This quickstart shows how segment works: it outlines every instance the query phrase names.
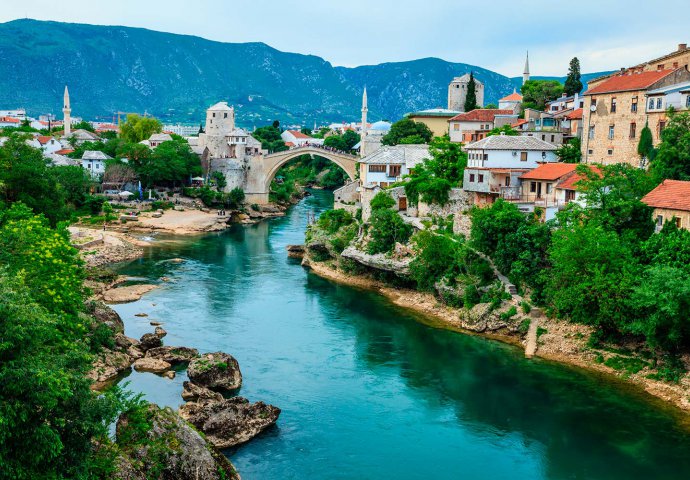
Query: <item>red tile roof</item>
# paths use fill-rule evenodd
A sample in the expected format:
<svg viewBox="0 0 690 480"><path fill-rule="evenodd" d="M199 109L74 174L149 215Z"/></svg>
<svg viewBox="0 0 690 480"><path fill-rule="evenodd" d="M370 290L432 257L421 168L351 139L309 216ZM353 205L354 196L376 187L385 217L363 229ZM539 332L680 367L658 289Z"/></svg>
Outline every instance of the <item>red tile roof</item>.
<svg viewBox="0 0 690 480"><path fill-rule="evenodd" d="M633 91L646 89L658 81L674 72L674 70L645 71L638 73L628 73L611 77L600 84L586 91L583 95L591 95L605 93L624 91Z"/></svg>
<svg viewBox="0 0 690 480"><path fill-rule="evenodd" d="M66 155L73 152L75 150L66 148L67 149L62 149L55 152L54 153L61 155Z"/></svg>
<svg viewBox="0 0 690 480"><path fill-rule="evenodd" d="M293 147L296 145L292 142L285 142L285 145L289 147Z"/></svg>
<svg viewBox="0 0 690 480"><path fill-rule="evenodd" d="M683 211L690 211L690 181L665 180L642 199L642 202L652 207Z"/></svg>
<svg viewBox="0 0 690 480"><path fill-rule="evenodd" d="M529 123L528 120L522 119L521 119L516 122L512 124L511 123L511 127L516 127Z"/></svg>
<svg viewBox="0 0 690 480"><path fill-rule="evenodd" d="M576 171L571 175L567 176L557 184L556 188L570 190L579 190L579 186L577 184L580 180L584 180L585 176L581 175ZM601 176L601 171L599 168L590 166L590 170Z"/></svg>
<svg viewBox="0 0 690 480"><path fill-rule="evenodd" d="M0 122L3 123L20 123L20 120L16 118L10 117L0 117Z"/></svg>
<svg viewBox="0 0 690 480"><path fill-rule="evenodd" d="M579 108L566 115L567 120L568 119L582 119L583 117L583 108Z"/></svg>
<svg viewBox="0 0 690 480"><path fill-rule="evenodd" d="M508 101L522 101L523 97L522 95L516 92L513 92L513 93L505 97L500 99L499 102Z"/></svg>
<svg viewBox="0 0 690 480"><path fill-rule="evenodd" d="M288 130L288 132L294 136L295 138L302 139L307 139L311 138L311 137L299 131L292 130Z"/></svg>
<svg viewBox="0 0 690 480"><path fill-rule="evenodd" d="M476 109L469 112L459 114L451 118L449 121L470 121L489 122L493 122L496 115L512 115L514 114L513 110L507 109Z"/></svg>
<svg viewBox="0 0 690 480"><path fill-rule="evenodd" d="M53 137L51 136L38 136L37 139L40 144L45 144L53 140Z"/></svg>
<svg viewBox="0 0 690 480"><path fill-rule="evenodd" d="M559 163L545 163L525 174L520 177L521 179L544 180L556 180L576 170L577 164Z"/></svg>

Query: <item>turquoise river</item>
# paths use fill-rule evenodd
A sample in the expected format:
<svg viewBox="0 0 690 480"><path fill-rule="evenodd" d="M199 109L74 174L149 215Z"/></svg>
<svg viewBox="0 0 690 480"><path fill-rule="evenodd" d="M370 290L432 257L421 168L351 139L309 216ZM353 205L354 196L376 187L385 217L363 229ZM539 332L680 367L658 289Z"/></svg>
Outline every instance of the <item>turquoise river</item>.
<svg viewBox="0 0 690 480"><path fill-rule="evenodd" d="M317 214L333 204L330 193L317 191L290 210L286 216L250 226L235 226L226 232L191 238L158 238L142 259L119 267L120 273L162 284L136 303L115 306L125 321L128 336L137 337L153 330L148 321L160 320L168 332L165 344L195 347L202 351L226 351L238 359L245 380L240 394L253 401L265 401L283 409L278 424L243 446L226 452L246 480L307 479L690 479L690 433L681 427L678 414L619 381L539 359L526 360L521 349L479 337L428 327L413 315L394 306L376 294L336 284L317 277L286 257L286 244L302 243L309 213ZM149 401L174 407L180 406L184 370L173 381L148 373L131 373L126 379L131 390L143 392ZM186 260L182 265L164 261L176 257ZM135 317L135 313L148 313L148 318ZM162 276L171 277L168 283L159 282Z"/></svg>

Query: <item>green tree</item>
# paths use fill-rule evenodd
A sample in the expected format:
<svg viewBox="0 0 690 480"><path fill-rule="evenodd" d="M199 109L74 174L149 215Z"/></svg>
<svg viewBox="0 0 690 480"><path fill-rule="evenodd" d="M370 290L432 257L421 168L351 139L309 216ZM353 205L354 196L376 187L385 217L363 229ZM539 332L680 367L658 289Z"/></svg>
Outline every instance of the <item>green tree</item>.
<svg viewBox="0 0 690 480"><path fill-rule="evenodd" d="M227 181L225 176L222 172L218 171L214 171L211 175L211 180L215 183L217 191L222 191L227 185Z"/></svg>
<svg viewBox="0 0 690 480"><path fill-rule="evenodd" d="M433 134L426 124L415 122L407 117L392 124L390 131L382 138L382 145L389 145L408 144L417 143L427 143L432 140Z"/></svg>
<svg viewBox="0 0 690 480"><path fill-rule="evenodd" d="M370 203L371 210L374 211L384 209L389 209L395 206L395 201L387 192L383 191L379 191L372 199Z"/></svg>
<svg viewBox="0 0 690 480"><path fill-rule="evenodd" d="M152 134L161 132L162 128L161 122L155 118L151 117L142 117L136 114L128 114L125 122L120 127L120 137L126 141L132 143L137 143L148 139Z"/></svg>
<svg viewBox="0 0 690 480"><path fill-rule="evenodd" d="M245 194L242 188L238 187L235 187L227 194L226 203L229 206L233 208L239 208L245 200Z"/></svg>
<svg viewBox="0 0 690 480"><path fill-rule="evenodd" d="M312 131L310 128L306 127L302 127L300 130L301 133L308 136L312 136Z"/></svg>
<svg viewBox="0 0 690 480"><path fill-rule="evenodd" d="M412 227L403 221L398 213L389 209L380 209L372 212L370 219L370 239L367 245L367 250L369 254L385 253L392 251L396 243L406 243L409 239L412 233Z"/></svg>
<svg viewBox="0 0 690 480"><path fill-rule="evenodd" d="M579 59L575 57L570 61L568 74L564 86L564 91L568 96L572 96L576 93L582 92L583 85L581 80L580 65Z"/></svg>
<svg viewBox="0 0 690 480"><path fill-rule="evenodd" d="M651 164L653 172L658 182L664 179L686 180L690 180L690 113L686 112L671 114L670 120L664 129L661 134L661 142L658 147ZM650 157L649 152L646 157ZM647 152L651 151L647 148Z"/></svg>
<svg viewBox="0 0 690 480"><path fill-rule="evenodd" d="M454 269L456 254L456 250L460 247L453 240L443 235L438 235L426 230L420 232L413 237L417 253L412 261L410 265L410 275L417 284L417 288L424 291L432 291L436 283Z"/></svg>
<svg viewBox="0 0 690 480"><path fill-rule="evenodd" d="M467 90L466 97L464 105L464 111L469 112L480 107L477 105L476 88L476 83L472 72L471 71L469 81L467 86Z"/></svg>
<svg viewBox="0 0 690 480"><path fill-rule="evenodd" d="M346 150L350 150L359 142L361 137L354 130L348 130L343 133L342 137L347 146Z"/></svg>
<svg viewBox="0 0 690 480"><path fill-rule="evenodd" d="M521 92L523 96L523 100L522 104L524 109L529 108L535 109L540 111L544 110L547 102L552 101L560 97L564 90L564 86L559 82L555 80L529 80L521 86Z"/></svg>
<svg viewBox="0 0 690 480"><path fill-rule="evenodd" d="M72 130L85 130L90 132L95 133L95 130L91 123L87 121L83 120L80 122L76 123L72 125Z"/></svg>
<svg viewBox="0 0 690 480"><path fill-rule="evenodd" d="M565 143L556 150L556 154L559 158L561 162L568 163L580 163L582 155L581 152L581 142L579 138L576 137Z"/></svg>
<svg viewBox="0 0 690 480"><path fill-rule="evenodd" d="M80 166L55 166L48 169L48 173L54 178L63 194L66 201L77 208L81 207L85 201L92 185L93 181L90 175L85 169Z"/></svg>
<svg viewBox="0 0 690 480"><path fill-rule="evenodd" d="M251 134L255 139L261 142L262 148L269 151L269 153L284 151L288 149L281 137L281 131L277 126L272 125L258 128ZM278 123L279 126L279 122L275 121L274 124Z"/></svg>
<svg viewBox="0 0 690 480"><path fill-rule="evenodd" d="M638 154L643 162L645 162L654 156L653 154L654 150L652 133L647 121L644 127L640 133L640 138L638 143L637 150Z"/></svg>
<svg viewBox="0 0 690 480"><path fill-rule="evenodd" d="M498 106L494 103L489 103L482 108L487 109L498 109Z"/></svg>
<svg viewBox="0 0 690 480"><path fill-rule="evenodd" d="M344 138L340 135L332 135L327 137L324 141L324 146L338 150L345 151L349 150L347 143Z"/></svg>
<svg viewBox="0 0 690 480"><path fill-rule="evenodd" d="M158 185L176 186L186 183L190 177L201 175L201 165L199 157L194 154L186 141L177 141L173 140L161 143L151 154L134 160L131 164L144 185L148 187Z"/></svg>
<svg viewBox="0 0 690 480"><path fill-rule="evenodd" d="M500 127L496 127L487 133L487 136L499 135L518 136L519 132L511 127L511 125L507 124Z"/></svg>

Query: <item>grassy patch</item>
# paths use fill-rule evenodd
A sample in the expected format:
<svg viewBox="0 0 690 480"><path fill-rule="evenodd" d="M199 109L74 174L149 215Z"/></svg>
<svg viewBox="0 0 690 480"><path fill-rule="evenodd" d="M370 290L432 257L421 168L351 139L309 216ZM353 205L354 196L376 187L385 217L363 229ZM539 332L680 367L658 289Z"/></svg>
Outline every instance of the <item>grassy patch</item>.
<svg viewBox="0 0 690 480"><path fill-rule="evenodd" d="M649 366L647 362L639 358L627 357L616 355L604 361L604 365L608 366L618 371L622 371L628 374L632 374L637 373L647 366Z"/></svg>

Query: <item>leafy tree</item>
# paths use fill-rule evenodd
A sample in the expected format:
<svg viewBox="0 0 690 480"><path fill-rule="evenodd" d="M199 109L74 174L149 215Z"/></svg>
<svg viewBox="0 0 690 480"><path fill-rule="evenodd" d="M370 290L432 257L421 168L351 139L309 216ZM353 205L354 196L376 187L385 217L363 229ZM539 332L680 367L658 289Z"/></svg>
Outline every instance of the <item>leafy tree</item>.
<svg viewBox="0 0 690 480"><path fill-rule="evenodd" d="M275 129L279 130L280 128L280 124L279 120L274 120L271 126Z"/></svg>
<svg viewBox="0 0 690 480"><path fill-rule="evenodd" d="M379 209L372 212L370 219L370 240L367 246L367 250L369 254L385 253L392 251L396 243L406 243L412 233L412 227L403 221L398 213L389 209Z"/></svg>
<svg viewBox="0 0 690 480"><path fill-rule="evenodd" d="M564 88L562 84L555 80L529 80L522 85L521 90L523 97L523 109L530 108L542 111L544 110L547 102L552 101L558 98L562 95Z"/></svg>
<svg viewBox="0 0 690 480"><path fill-rule="evenodd" d="M222 191L227 185L227 181L225 176L222 172L218 171L214 171L211 175L211 180L215 183L217 191Z"/></svg>
<svg viewBox="0 0 690 480"><path fill-rule="evenodd" d="M572 96L576 93L582 92L583 86L581 79L580 66L579 59L575 56L570 62L568 74L565 83L564 87L564 91L568 96Z"/></svg>
<svg viewBox="0 0 690 480"><path fill-rule="evenodd" d="M465 101L464 106L464 111L469 112L480 107L477 103L476 90L476 83L472 72L471 71L469 81L467 87L467 92Z"/></svg>
<svg viewBox="0 0 690 480"><path fill-rule="evenodd" d="M650 237L643 243L640 254L640 261L647 266L660 265L682 269L686 274L690 275L690 264L687 260L690 256L690 231L677 227L674 222L666 222L659 233Z"/></svg>
<svg viewBox="0 0 690 480"><path fill-rule="evenodd" d="M325 138L324 142L324 146L332 148L337 150L344 151L349 150L347 143L344 138L340 135L332 135Z"/></svg>
<svg viewBox="0 0 690 480"><path fill-rule="evenodd" d="M519 227L525 223L525 216L516 206L502 199L499 199L489 207L485 208L474 207L471 211L472 224L470 236L471 244L478 250L490 256L494 256L500 240L510 234L518 230Z"/></svg>
<svg viewBox="0 0 690 480"><path fill-rule="evenodd" d="M72 125L72 129L75 130L85 130L90 132L95 133L95 130L91 123L87 121L83 120L80 122L76 123Z"/></svg>
<svg viewBox="0 0 690 480"><path fill-rule="evenodd" d="M485 109L498 109L498 106L494 103L490 103L483 107Z"/></svg>
<svg viewBox="0 0 690 480"><path fill-rule="evenodd" d="M581 153L581 142L579 138L576 137L565 143L556 150L556 154L562 162L567 163L580 163L582 154Z"/></svg>
<svg viewBox="0 0 690 480"><path fill-rule="evenodd" d="M690 180L690 113L686 112L672 114L670 120L664 129L661 134L661 142L652 161L652 170L658 182L664 179L686 180ZM649 152L646 157L650 157Z"/></svg>
<svg viewBox="0 0 690 480"><path fill-rule="evenodd" d="M487 136L499 135L518 136L519 132L511 127L511 125L507 124L500 127L496 127L487 133Z"/></svg>
<svg viewBox="0 0 690 480"><path fill-rule="evenodd" d="M48 173L54 178L66 201L78 208L83 205L93 183L93 181L89 173L80 166L55 166L48 169Z"/></svg>
<svg viewBox="0 0 690 480"><path fill-rule="evenodd" d="M373 197L370 203L371 210L374 211L384 209L389 209L395 206L395 201L388 193L384 191L380 191Z"/></svg>
<svg viewBox="0 0 690 480"><path fill-rule="evenodd" d="M415 122L407 117L392 124L390 131L382 138L382 145L392 145L418 143L427 143L432 140L433 134L426 124Z"/></svg>
<svg viewBox="0 0 690 480"><path fill-rule="evenodd" d="M128 114L125 122L120 127L120 134L121 138L130 143L137 143L147 139L154 133L160 133L162 129L162 125L160 121L152 117L142 117L136 114Z"/></svg>
<svg viewBox="0 0 690 480"><path fill-rule="evenodd" d="M332 209L324 212L320 215L317 223L319 227L329 234L333 234L339 231L342 227L354 223L354 218L350 212L340 209Z"/></svg>
<svg viewBox="0 0 690 480"><path fill-rule="evenodd" d="M201 175L201 164L198 156L192 152L187 142L171 140L161 143L151 154L139 159L130 162L145 186L159 185L166 185L173 186L182 184L188 181L190 177Z"/></svg>
<svg viewBox="0 0 690 480"><path fill-rule="evenodd" d="M241 187L234 187L227 195L226 202L230 207L237 208L241 206L245 199L245 194Z"/></svg>
<svg viewBox="0 0 690 480"><path fill-rule="evenodd" d="M343 133L342 137L345 142L347 146L346 150L350 150L359 142L361 137L354 130L348 130Z"/></svg>
<svg viewBox="0 0 690 480"><path fill-rule="evenodd" d="M279 122L275 121L274 125L257 128L252 134L255 139L261 142L262 148L269 151L269 153L284 151L288 149L281 137L281 132L276 123L279 125Z"/></svg>
<svg viewBox="0 0 690 480"><path fill-rule="evenodd" d="M453 240L443 235L438 235L426 230L420 232L413 237L417 253L410 265L410 275L415 281L419 290L429 291L433 290L436 282L453 270L458 246Z"/></svg>
<svg viewBox="0 0 690 480"><path fill-rule="evenodd" d="M301 133L306 135L308 136L312 136L312 131L310 128L306 127L302 127L300 130Z"/></svg>
<svg viewBox="0 0 690 480"><path fill-rule="evenodd" d="M653 145L653 139L651 130L648 125L648 122L645 122L645 127L641 130L637 150L638 154L643 162L653 157L654 146Z"/></svg>

